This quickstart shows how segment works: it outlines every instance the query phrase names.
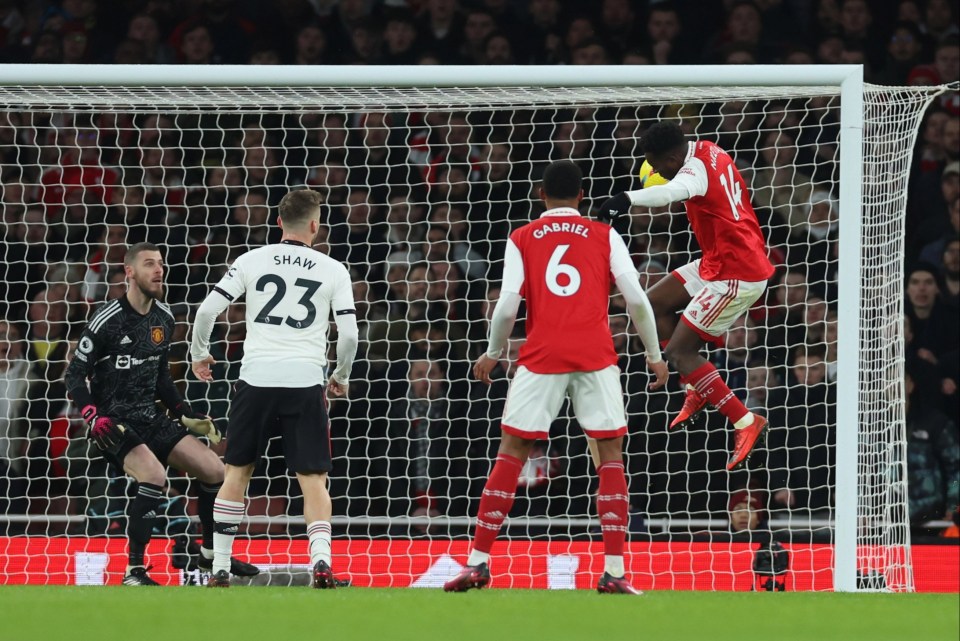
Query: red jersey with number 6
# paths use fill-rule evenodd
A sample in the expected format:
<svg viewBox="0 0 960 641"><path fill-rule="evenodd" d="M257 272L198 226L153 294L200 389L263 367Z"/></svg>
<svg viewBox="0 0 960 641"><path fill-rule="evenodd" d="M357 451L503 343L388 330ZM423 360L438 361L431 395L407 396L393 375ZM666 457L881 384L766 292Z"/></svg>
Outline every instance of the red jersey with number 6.
<svg viewBox="0 0 960 641"><path fill-rule="evenodd" d="M520 252L524 271L521 295L525 298L527 307L526 328L527 340L520 350L518 364L535 373L544 374L596 371L618 363L609 326L608 309L612 283L610 230L608 225L582 217L573 209L559 208L547 212L540 218L514 231L510 238Z"/></svg>
<svg viewBox="0 0 960 641"><path fill-rule="evenodd" d="M737 280L753 282L766 280L772 276L774 268L769 260L765 240L751 203L747 187L731 156L712 141L698 141L689 143L688 159L694 157L702 161L707 173L708 186L705 195L692 197L685 202L687 215L702 252L699 275L705 280ZM694 171L691 167L684 165L678 174Z"/></svg>

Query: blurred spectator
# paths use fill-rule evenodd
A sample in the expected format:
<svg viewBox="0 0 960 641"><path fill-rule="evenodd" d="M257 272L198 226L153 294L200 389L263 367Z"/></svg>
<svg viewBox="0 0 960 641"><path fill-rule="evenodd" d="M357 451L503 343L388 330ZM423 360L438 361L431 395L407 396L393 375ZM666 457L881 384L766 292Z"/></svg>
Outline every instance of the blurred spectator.
<svg viewBox="0 0 960 641"><path fill-rule="evenodd" d="M515 64L516 61L511 41L503 33L495 32L486 38L483 44L483 53L481 57L481 63L491 65L500 65Z"/></svg>
<svg viewBox="0 0 960 641"><path fill-rule="evenodd" d="M887 85L902 85L907 84L907 79L911 70L919 63L923 48L922 35L918 27L915 23L907 21L900 21L895 26L889 38L886 51L887 55L886 61L881 70L874 78L877 83Z"/></svg>
<svg viewBox="0 0 960 641"><path fill-rule="evenodd" d="M757 170L753 182L752 200L755 207L762 207L771 210L775 216L784 221L794 230L808 220L807 211L810 203L813 186L810 178L797 168L797 143L791 135L783 131L771 131L765 135L761 141L760 152L761 168Z"/></svg>
<svg viewBox="0 0 960 641"><path fill-rule="evenodd" d="M26 434L25 426L20 423L25 411L25 402L28 383L28 364L23 355L23 344L19 331L15 325L5 320L0 320L0 465L7 470L13 469L19 466L17 459L25 453L26 448L24 438ZM6 476L0 469L0 477Z"/></svg>
<svg viewBox="0 0 960 641"><path fill-rule="evenodd" d="M747 369L752 360L762 362L763 354L756 351L759 335L752 320L747 316L740 316L726 333L724 348L715 351L711 360L717 368L724 371L725 380L732 391L742 397L747 387Z"/></svg>
<svg viewBox="0 0 960 641"><path fill-rule="evenodd" d="M383 64L412 64L416 63L419 51L417 27L417 23L411 14L405 11L395 11L388 14L383 36L384 42L384 51L382 60Z"/></svg>
<svg viewBox="0 0 960 641"><path fill-rule="evenodd" d="M766 364L761 363L747 367L747 392L744 404L749 410L764 414L769 412L769 402L770 390L780 385L776 376Z"/></svg>
<svg viewBox="0 0 960 641"><path fill-rule="evenodd" d="M942 299L937 282L937 270L931 266L920 264L908 270L906 286L905 314L910 320L914 336L913 344L921 358L937 366L941 354L957 349L960 340L956 330L960 323L958 316L958 309Z"/></svg>
<svg viewBox="0 0 960 641"><path fill-rule="evenodd" d="M88 61L88 38L87 34L83 28L76 26L68 29L63 33L61 50L62 52L62 62L66 64L81 64Z"/></svg>
<svg viewBox="0 0 960 641"><path fill-rule="evenodd" d="M731 493L728 503L729 525L732 533L745 533L760 530L766 527L767 517L763 501L762 494L759 490L744 488Z"/></svg>
<svg viewBox="0 0 960 641"><path fill-rule="evenodd" d="M483 63L486 57L486 39L497 29L497 24L491 12L482 8L475 8L467 11L463 30L464 38L458 54L467 62L476 64Z"/></svg>
<svg viewBox="0 0 960 641"><path fill-rule="evenodd" d="M176 27L171 35L171 43L178 44L184 63L214 63L242 64L247 62L250 54L249 43L253 41L257 28L253 22L239 15L237 0L204 0L199 11Z"/></svg>
<svg viewBox="0 0 960 641"><path fill-rule="evenodd" d="M943 253L952 238L960 237L960 198L954 198L949 207L949 227L938 224L940 237L923 246L917 258L919 262L926 263L939 267L943 267Z"/></svg>
<svg viewBox="0 0 960 641"><path fill-rule="evenodd" d="M31 63L44 64L48 64L61 63L63 58L61 40L57 32L51 31L43 31L37 35L34 44L32 53L29 60Z"/></svg>
<svg viewBox="0 0 960 641"><path fill-rule="evenodd" d="M169 64L175 61L175 57L173 51L166 43L162 42L160 28L156 18L148 13L140 13L130 19L127 30L127 39L141 43L143 55L146 62L161 64Z"/></svg>
<svg viewBox="0 0 960 641"><path fill-rule="evenodd" d="M882 47L882 41L874 32L874 17L870 4L865 0L841 0L840 20L841 34L847 47L855 47L865 53L866 61L872 69L878 69L883 66L884 54Z"/></svg>
<svg viewBox="0 0 960 641"><path fill-rule="evenodd" d="M103 204L111 203L112 191L119 182L118 174L114 169L104 167L101 163L101 150L98 142L99 132L98 128L77 123L55 131L54 149L58 152L58 157L51 159L51 166L44 171L40 178L38 199L48 206L48 216L58 216L72 194L83 199L89 195L98 203Z"/></svg>
<svg viewBox="0 0 960 641"><path fill-rule="evenodd" d="M607 49L599 40L590 38L580 41L577 45L573 47L571 55L571 63L575 65L603 65L609 63L609 53Z"/></svg>
<svg viewBox="0 0 960 641"><path fill-rule="evenodd" d="M927 0L924 9L924 28L929 37L934 43L938 42L947 35L958 33L956 6L948 0Z"/></svg>
<svg viewBox="0 0 960 641"><path fill-rule="evenodd" d="M339 209L336 223L332 225L330 235L331 255L347 265L360 271L366 279L373 281L379 280L383 274L383 264L389 251L378 207L374 205L369 189L365 187L352 187L345 205Z"/></svg>
<svg viewBox="0 0 960 641"><path fill-rule="evenodd" d="M763 33L763 24L761 12L756 4L750 0L737 0L729 5L726 19L725 30L716 36L705 46L704 61L709 62L722 62L722 56L725 51L735 46L752 53L755 60L761 63L768 63L774 61L778 56L778 48L767 41Z"/></svg>
<svg viewBox="0 0 960 641"><path fill-rule="evenodd" d="M600 26L607 42L615 46L619 50L615 52L618 56L634 45L638 38L635 31L637 16L631 0L602 0L600 15Z"/></svg>
<svg viewBox="0 0 960 641"><path fill-rule="evenodd" d="M391 466L396 469L390 476L394 479L395 493L403 492L410 501L410 514L436 516L446 511L452 497L465 497L465 490L462 486L463 473L458 471L466 448L465 430L459 425L463 412L458 403L447 398L444 372L438 363L427 360L410 360L407 376L408 386L406 396L393 402L390 411L390 424Z"/></svg>
<svg viewBox="0 0 960 641"><path fill-rule="evenodd" d="M352 27L350 34L350 45L349 54L345 56L345 61L351 64L371 64L380 62L381 52L381 41L380 32L374 23L367 19L359 22Z"/></svg>
<svg viewBox="0 0 960 641"><path fill-rule="evenodd" d="M191 22L184 26L178 35L178 60L184 64L217 64L222 62L220 53L216 51L209 29L203 22Z"/></svg>
<svg viewBox="0 0 960 641"><path fill-rule="evenodd" d="M83 297L90 302L99 302L105 300L107 289L107 276L112 270L123 267L125 254L128 246L128 228L121 220L113 219L104 226L99 241L95 246L95 252L90 256L83 279Z"/></svg>
<svg viewBox="0 0 960 641"><path fill-rule="evenodd" d="M949 306L956 307L960 306L960 238L955 237L946 243L943 249L941 264L942 264L942 296Z"/></svg>
<svg viewBox="0 0 960 641"><path fill-rule="evenodd" d="M268 243L270 209L268 203L268 193L263 189L242 190L234 197L231 210L230 243L234 246L240 246L252 249Z"/></svg>
<svg viewBox="0 0 960 641"><path fill-rule="evenodd" d="M2 294L0 306L7 318L22 318L26 311L28 301L39 291L50 278L51 267L64 261L67 256L67 247L47 220L43 210L38 207L29 207L22 216L22 221L13 220L5 225L5 234L0 246L0 290Z"/></svg>
<svg viewBox="0 0 960 641"><path fill-rule="evenodd" d="M530 63L553 64L560 62L561 50L561 8L559 0L531 0L528 4L528 23L526 37L529 43L526 58Z"/></svg>
<svg viewBox="0 0 960 641"><path fill-rule="evenodd" d="M935 51L934 64L938 77L939 83L943 84L952 83L960 80L960 40L955 32L942 38L939 43ZM955 111L953 115L957 115Z"/></svg>
<svg viewBox="0 0 960 641"><path fill-rule="evenodd" d="M426 0L422 14L420 25L418 29L423 46L423 50L433 52L441 63L447 64L461 62L458 53L464 34L463 28L464 20L458 8L457 0Z"/></svg>
<svg viewBox="0 0 960 641"><path fill-rule="evenodd" d="M960 501L960 436L957 425L936 409L924 402L919 387L933 383L919 374L921 370L915 361L908 361L906 373L907 443L907 481L910 522L915 526L927 520L943 519L950 520Z"/></svg>
<svg viewBox="0 0 960 641"><path fill-rule="evenodd" d="M836 386L826 380L825 350L822 345L798 347L793 353L790 373L792 381L786 391L781 388L768 393L772 419L769 437L767 465L773 502L781 507L818 511L830 509L833 505L836 429Z"/></svg>
<svg viewBox="0 0 960 641"><path fill-rule="evenodd" d="M487 269L486 263L480 255L473 251L465 237L465 225L460 210L440 205L431 217L431 222L421 249L414 252L412 256L415 260L438 261L448 261L456 264L459 270L469 278L474 279L485 277Z"/></svg>
<svg viewBox="0 0 960 641"><path fill-rule="evenodd" d="M322 28L316 24L306 24L298 30L295 40L295 48L293 64L302 65L317 65L326 63L325 54L327 47L327 38Z"/></svg>

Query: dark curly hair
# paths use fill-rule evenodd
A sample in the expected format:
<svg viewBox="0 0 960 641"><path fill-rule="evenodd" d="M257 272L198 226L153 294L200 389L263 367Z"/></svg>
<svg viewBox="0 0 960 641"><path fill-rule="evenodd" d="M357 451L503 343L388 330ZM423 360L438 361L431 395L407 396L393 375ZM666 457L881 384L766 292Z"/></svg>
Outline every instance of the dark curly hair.
<svg viewBox="0 0 960 641"><path fill-rule="evenodd" d="M640 152L645 155L650 153L658 155L666 153L686 143L686 137L679 125L673 122L664 121L653 124L644 132L639 141Z"/></svg>

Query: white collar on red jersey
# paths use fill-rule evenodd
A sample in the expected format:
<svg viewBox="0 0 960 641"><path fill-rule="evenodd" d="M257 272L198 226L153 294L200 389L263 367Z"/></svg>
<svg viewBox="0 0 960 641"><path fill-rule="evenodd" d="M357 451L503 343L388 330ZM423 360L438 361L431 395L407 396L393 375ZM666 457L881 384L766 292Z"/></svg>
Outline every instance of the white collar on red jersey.
<svg viewBox="0 0 960 641"><path fill-rule="evenodd" d="M541 214L541 218L545 217L566 216L581 216L581 213L575 209L567 207L560 207L548 210Z"/></svg>
<svg viewBox="0 0 960 641"><path fill-rule="evenodd" d="M687 153L684 159L684 164L690 160L694 155L696 147L696 141L688 141L688 148Z"/></svg>

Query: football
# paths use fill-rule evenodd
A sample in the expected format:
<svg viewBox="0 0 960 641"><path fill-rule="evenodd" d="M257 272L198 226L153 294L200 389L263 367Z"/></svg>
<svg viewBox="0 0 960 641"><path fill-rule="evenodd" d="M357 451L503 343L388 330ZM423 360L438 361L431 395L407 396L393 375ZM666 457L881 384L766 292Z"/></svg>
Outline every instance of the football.
<svg viewBox="0 0 960 641"><path fill-rule="evenodd" d="M644 161L640 169L638 177L642 188L666 184L670 182L654 171L648 161Z"/></svg>

